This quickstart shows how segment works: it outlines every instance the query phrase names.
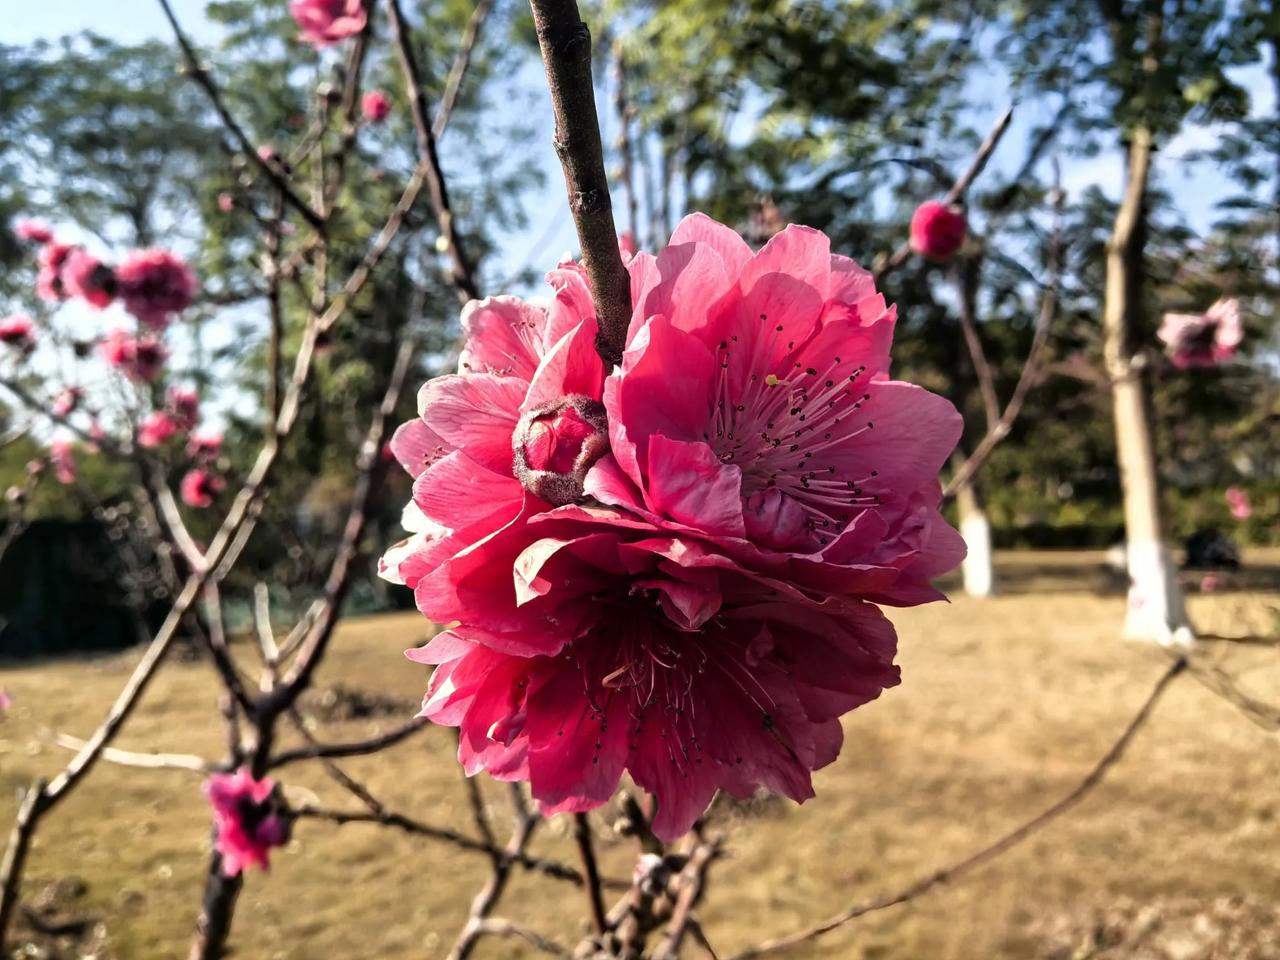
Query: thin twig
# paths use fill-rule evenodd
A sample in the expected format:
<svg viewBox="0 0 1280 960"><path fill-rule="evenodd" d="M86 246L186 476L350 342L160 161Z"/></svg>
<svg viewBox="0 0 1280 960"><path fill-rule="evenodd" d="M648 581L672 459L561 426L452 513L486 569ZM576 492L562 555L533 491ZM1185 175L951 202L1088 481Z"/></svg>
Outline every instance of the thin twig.
<svg viewBox="0 0 1280 960"><path fill-rule="evenodd" d="M1061 799L992 843L948 866L933 872L896 892L855 904L839 914L807 928L765 942L735 955L729 960L750 960L808 942L862 916L911 901L999 857L1073 808L1091 792L1122 757L1136 735L1149 719L1156 705L1171 683L1187 668L1188 660L1180 656L1165 670L1119 737L1079 783Z"/></svg>
<svg viewBox="0 0 1280 960"><path fill-rule="evenodd" d="M283 751L272 756L269 762L269 768L276 769L299 761L320 758L339 758L365 755L381 751L402 741L430 725L426 718L417 716L388 732L365 740L345 743L329 744L314 741L305 746Z"/></svg>
<svg viewBox="0 0 1280 960"><path fill-rule="evenodd" d="M465 29L446 81L445 86L432 128L434 138L438 141L448 128L470 61L474 49L478 41L481 29L493 6L495 0L478 0L474 10Z"/></svg>
<svg viewBox="0 0 1280 960"><path fill-rule="evenodd" d="M199 60L193 47L179 23L168 0L158 0L183 55L188 75L203 89L226 129L244 153L272 183L289 205L295 208L311 226L319 232L324 232L325 224L322 216L296 194L279 168L261 156L242 128L230 113L214 80Z"/></svg>
<svg viewBox="0 0 1280 960"><path fill-rule="evenodd" d="M605 167L592 78L591 34L580 16L576 0L530 0L550 92L555 120L554 145L563 169L570 210L574 221L599 325L596 347L608 371L621 362L632 312L629 272L622 262Z"/></svg>
<svg viewBox="0 0 1280 960"><path fill-rule="evenodd" d="M595 857L591 825L587 813L575 813L574 818L574 839L578 847L586 882L585 886L588 898L592 921L597 934L605 933L607 925L598 865Z"/></svg>
<svg viewBox="0 0 1280 960"><path fill-rule="evenodd" d="M203 773L217 772L227 768L193 754L137 752L110 747L102 749L101 760L114 764L147 769L180 769ZM52 737L53 742L62 747L73 750L80 750L86 745L85 740L63 733L54 733Z"/></svg>
<svg viewBox="0 0 1280 960"><path fill-rule="evenodd" d="M476 921L474 928L477 934L491 936L521 939L538 951L553 956L568 958L572 956L568 949L543 935L526 927L504 918L486 918Z"/></svg>
<svg viewBox="0 0 1280 960"><path fill-rule="evenodd" d="M465 251L458 232L438 154L430 117L430 111L413 48L409 25L405 20L398 0L387 0L387 8L416 133L420 169L424 174L429 198L451 265L452 280L462 303L479 298L479 289L475 276L475 268Z"/></svg>
<svg viewBox="0 0 1280 960"><path fill-rule="evenodd" d="M656 960L678 960L681 944L694 922L692 912L705 890L707 874L712 864L719 854L720 844L719 839L708 842L700 842L690 857L689 862L678 879L679 890L665 936L653 955Z"/></svg>

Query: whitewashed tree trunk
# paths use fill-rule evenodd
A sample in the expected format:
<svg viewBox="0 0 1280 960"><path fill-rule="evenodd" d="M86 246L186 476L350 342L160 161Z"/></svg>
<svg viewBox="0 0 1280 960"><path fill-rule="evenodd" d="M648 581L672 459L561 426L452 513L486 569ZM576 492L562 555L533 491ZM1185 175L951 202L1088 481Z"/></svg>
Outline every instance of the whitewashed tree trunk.
<svg viewBox="0 0 1280 960"><path fill-rule="evenodd" d="M962 565L963 586L967 594L976 597L987 597L995 594L995 581L990 523L978 493L970 482L961 487L956 493L959 518L959 529L967 548L967 553Z"/></svg>
<svg viewBox="0 0 1280 960"><path fill-rule="evenodd" d="M1123 490L1129 588L1125 632L1130 638L1152 640L1165 645L1190 645L1194 639L1172 556L1164 537L1154 439L1146 373L1141 352L1135 350L1140 304L1144 239L1144 204L1152 152L1152 138L1149 130L1140 126L1133 133L1128 152L1128 180L1108 245L1104 312L1105 358L1112 393L1118 462Z"/></svg>

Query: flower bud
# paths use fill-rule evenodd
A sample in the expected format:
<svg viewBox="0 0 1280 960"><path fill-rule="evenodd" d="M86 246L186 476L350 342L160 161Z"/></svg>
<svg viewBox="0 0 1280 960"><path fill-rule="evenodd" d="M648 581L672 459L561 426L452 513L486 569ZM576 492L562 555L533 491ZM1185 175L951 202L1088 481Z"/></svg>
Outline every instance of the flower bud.
<svg viewBox="0 0 1280 960"><path fill-rule="evenodd" d="M608 430L605 409L600 402L581 395L571 395L535 408L522 416L513 435L514 472L527 491L554 505L564 505L583 498L585 474L595 462L608 451Z"/></svg>

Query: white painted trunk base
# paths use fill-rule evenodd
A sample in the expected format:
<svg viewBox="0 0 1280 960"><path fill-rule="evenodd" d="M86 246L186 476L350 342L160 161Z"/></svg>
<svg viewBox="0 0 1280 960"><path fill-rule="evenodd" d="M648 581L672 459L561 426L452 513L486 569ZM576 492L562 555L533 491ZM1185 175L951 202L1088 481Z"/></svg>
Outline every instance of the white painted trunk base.
<svg viewBox="0 0 1280 960"><path fill-rule="evenodd" d="M1195 637L1187 616L1182 592L1172 554L1166 545L1153 541L1138 541L1127 544L1127 565L1130 581L1124 636L1132 639L1151 640L1165 646L1190 647L1194 645Z"/></svg>
<svg viewBox="0 0 1280 960"><path fill-rule="evenodd" d="M992 543L990 525L984 512L979 510L967 513L961 520L960 532L968 550L962 564L963 587L968 595L976 597L988 597L995 593Z"/></svg>

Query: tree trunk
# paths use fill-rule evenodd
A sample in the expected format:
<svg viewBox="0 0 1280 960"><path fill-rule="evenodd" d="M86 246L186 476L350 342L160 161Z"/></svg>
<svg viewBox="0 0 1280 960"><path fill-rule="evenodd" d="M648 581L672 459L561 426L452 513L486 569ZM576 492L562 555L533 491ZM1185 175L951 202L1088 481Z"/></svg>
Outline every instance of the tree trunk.
<svg viewBox="0 0 1280 960"><path fill-rule="evenodd" d="M968 550L962 564L963 585L967 594L974 597L989 597L996 593L990 524L979 494L971 480L959 488L955 495L959 516L959 529Z"/></svg>
<svg viewBox="0 0 1280 960"><path fill-rule="evenodd" d="M1165 645L1190 645L1194 636L1187 614L1172 555L1164 537L1150 400L1143 354L1137 347L1145 235L1145 201L1152 151L1152 134L1146 127L1136 128L1128 147L1128 180L1107 248L1105 305L1103 319L1105 360L1112 393L1118 462L1123 490L1129 584L1125 634L1131 638L1154 640Z"/></svg>

